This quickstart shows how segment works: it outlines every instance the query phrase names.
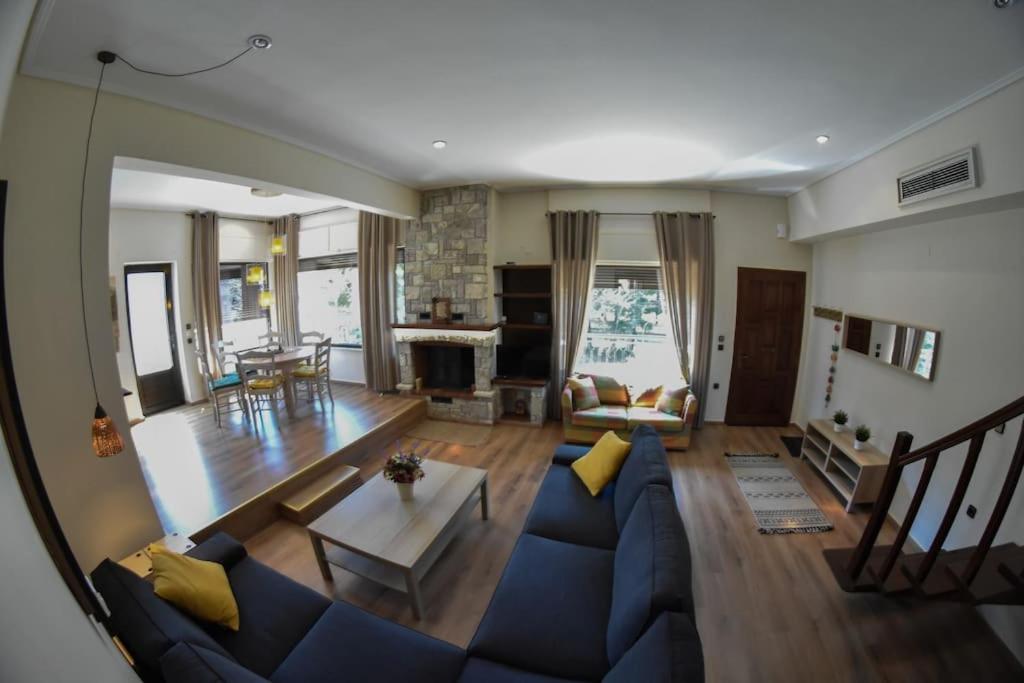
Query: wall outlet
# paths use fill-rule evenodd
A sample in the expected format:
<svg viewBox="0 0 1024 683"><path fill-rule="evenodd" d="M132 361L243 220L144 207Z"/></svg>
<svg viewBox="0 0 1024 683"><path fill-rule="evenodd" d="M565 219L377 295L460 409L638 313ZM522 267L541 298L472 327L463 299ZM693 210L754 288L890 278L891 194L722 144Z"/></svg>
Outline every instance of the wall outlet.
<svg viewBox="0 0 1024 683"><path fill-rule="evenodd" d="M717 383L713 383L713 388L714 390L718 390L720 388L720 384L716 382Z"/></svg>
<svg viewBox="0 0 1024 683"><path fill-rule="evenodd" d="M977 512L977 508L973 505L968 505L966 512L967 516L972 519L976 517Z"/></svg>

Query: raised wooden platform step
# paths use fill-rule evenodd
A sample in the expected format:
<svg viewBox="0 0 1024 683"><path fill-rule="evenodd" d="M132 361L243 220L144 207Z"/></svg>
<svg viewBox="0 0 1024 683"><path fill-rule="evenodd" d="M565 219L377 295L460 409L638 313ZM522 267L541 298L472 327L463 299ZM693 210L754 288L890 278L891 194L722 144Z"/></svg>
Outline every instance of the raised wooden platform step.
<svg viewBox="0 0 1024 683"><path fill-rule="evenodd" d="M279 505L282 516L300 525L305 525L315 519L354 490L361 482L358 468L345 463L326 472L284 500Z"/></svg>

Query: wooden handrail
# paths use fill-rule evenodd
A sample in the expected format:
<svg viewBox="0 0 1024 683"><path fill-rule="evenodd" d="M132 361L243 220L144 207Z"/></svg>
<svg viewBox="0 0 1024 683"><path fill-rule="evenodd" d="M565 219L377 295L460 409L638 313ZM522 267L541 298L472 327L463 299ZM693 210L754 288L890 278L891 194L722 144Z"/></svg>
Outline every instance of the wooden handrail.
<svg viewBox="0 0 1024 683"><path fill-rule="evenodd" d="M1016 400L980 419L931 443L907 453L901 457L900 464L905 466L926 458L930 455L948 450L971 439L980 432L986 432L1024 414L1024 395Z"/></svg>
<svg viewBox="0 0 1024 683"><path fill-rule="evenodd" d="M889 463L879 496L858 545L850 555L844 571L850 585L856 585L871 555L893 500L905 467L921 460L926 460L925 468L919 480L907 512L893 543L873 575L878 584L884 583L897 562L923 500L940 456L945 452L967 441L971 441L961 473L937 533L914 576L915 582L923 582L933 567L958 513L974 471L988 431L1024 414L1024 395L1016 400L946 436L915 450L910 449L913 437L908 432L899 432L894 442ZM968 587L979 572L1007 511L1024 468L1024 425L1003 485L980 541L965 566L960 579Z"/></svg>

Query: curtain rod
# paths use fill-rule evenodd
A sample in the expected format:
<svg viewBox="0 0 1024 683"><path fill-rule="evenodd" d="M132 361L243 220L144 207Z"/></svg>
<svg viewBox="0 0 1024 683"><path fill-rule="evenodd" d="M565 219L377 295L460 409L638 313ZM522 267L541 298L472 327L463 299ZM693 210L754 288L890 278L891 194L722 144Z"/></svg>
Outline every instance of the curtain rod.
<svg viewBox="0 0 1024 683"><path fill-rule="evenodd" d="M611 212L597 211L598 215L619 216L653 216L656 212ZM696 212L667 211L665 212L657 212L659 213L676 214L687 213L691 216L699 216L703 214ZM549 211L544 214L549 215L553 212ZM717 218L717 216L712 215L712 218Z"/></svg>
<svg viewBox="0 0 1024 683"><path fill-rule="evenodd" d="M301 218L343 209L347 209L352 208L345 205L337 205L339 206L330 207L297 214Z"/></svg>
<svg viewBox="0 0 1024 683"><path fill-rule="evenodd" d="M193 216L197 214L208 213L216 213L219 218L226 218L228 219L269 224L273 224L274 220L270 218L262 216L250 216L239 214L231 214L213 211L199 211L186 211L182 213L187 216Z"/></svg>

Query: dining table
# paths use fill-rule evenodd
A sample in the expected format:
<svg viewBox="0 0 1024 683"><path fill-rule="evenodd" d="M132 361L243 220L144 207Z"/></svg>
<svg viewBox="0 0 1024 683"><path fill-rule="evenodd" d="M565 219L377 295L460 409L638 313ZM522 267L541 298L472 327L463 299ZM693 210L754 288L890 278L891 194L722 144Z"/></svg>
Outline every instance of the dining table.
<svg viewBox="0 0 1024 683"><path fill-rule="evenodd" d="M315 352L315 347L309 346L297 346L295 347L280 347L277 351L270 349L257 349L263 351L274 351L273 355L249 357L244 360L246 366L254 369L270 371L274 366L282 375L285 383L284 394L287 414L292 419L295 415L296 396L292 374L297 367L309 361Z"/></svg>

